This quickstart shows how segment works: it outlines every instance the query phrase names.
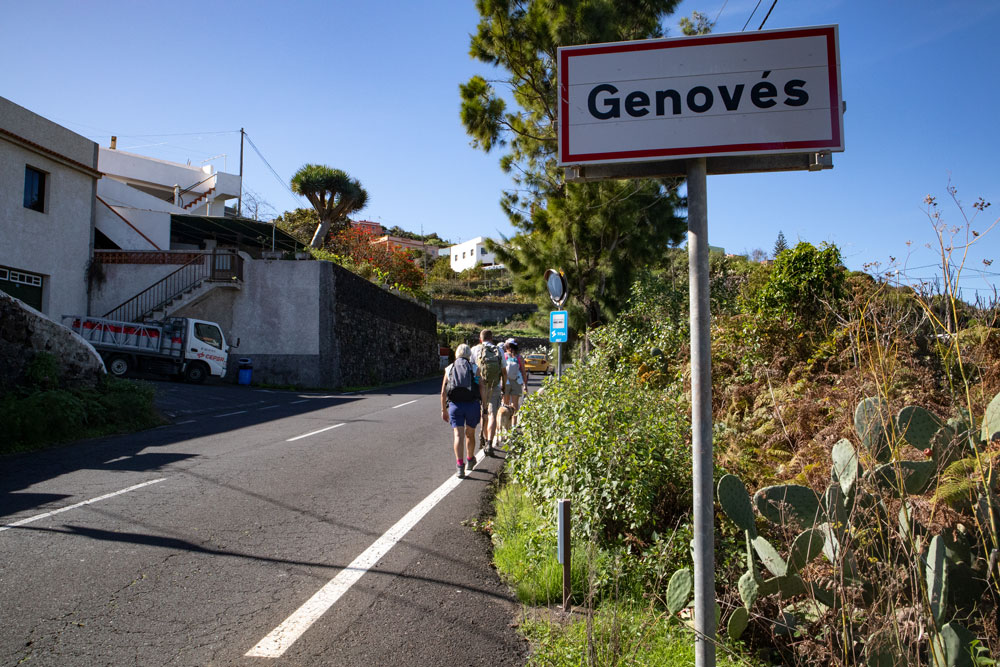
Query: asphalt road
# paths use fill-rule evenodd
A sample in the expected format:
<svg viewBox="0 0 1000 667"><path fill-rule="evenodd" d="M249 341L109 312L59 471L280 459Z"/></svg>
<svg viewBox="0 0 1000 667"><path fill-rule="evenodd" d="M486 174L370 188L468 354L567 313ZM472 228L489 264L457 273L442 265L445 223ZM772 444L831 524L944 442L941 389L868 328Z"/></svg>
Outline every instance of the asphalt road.
<svg viewBox="0 0 1000 667"><path fill-rule="evenodd" d="M477 517L502 458L487 459L464 481L455 480L449 427L439 419L439 380L353 395L261 391L237 386L158 383L158 403L173 424L134 435L94 440L0 461L0 665L521 665L528 649L514 628L521 608L489 565L488 538L462 523Z"/></svg>

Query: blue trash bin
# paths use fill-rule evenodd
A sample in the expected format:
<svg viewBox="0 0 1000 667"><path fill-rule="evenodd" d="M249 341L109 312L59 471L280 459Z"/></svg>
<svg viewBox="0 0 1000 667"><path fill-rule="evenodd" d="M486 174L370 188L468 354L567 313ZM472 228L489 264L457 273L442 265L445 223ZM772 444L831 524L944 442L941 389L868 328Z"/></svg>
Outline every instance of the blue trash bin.
<svg viewBox="0 0 1000 667"><path fill-rule="evenodd" d="M238 361L238 384L243 385L250 385L252 381L252 360L249 358L240 358Z"/></svg>

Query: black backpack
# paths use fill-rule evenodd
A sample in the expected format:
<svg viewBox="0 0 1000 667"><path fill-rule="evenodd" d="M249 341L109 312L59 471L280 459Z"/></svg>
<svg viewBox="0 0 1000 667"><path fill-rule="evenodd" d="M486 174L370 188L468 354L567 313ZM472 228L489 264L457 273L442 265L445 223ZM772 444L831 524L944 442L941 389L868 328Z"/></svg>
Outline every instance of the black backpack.
<svg viewBox="0 0 1000 667"><path fill-rule="evenodd" d="M476 386L473 366L469 360L459 357L454 363L448 373L448 378L446 386L446 395L449 401L453 403L469 402L480 399Z"/></svg>

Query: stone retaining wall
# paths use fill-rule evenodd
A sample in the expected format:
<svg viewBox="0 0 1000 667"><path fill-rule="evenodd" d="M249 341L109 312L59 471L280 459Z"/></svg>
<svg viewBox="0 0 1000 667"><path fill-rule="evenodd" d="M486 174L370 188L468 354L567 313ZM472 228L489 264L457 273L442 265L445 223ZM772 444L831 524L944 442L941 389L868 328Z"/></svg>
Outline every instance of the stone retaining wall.
<svg viewBox="0 0 1000 667"><path fill-rule="evenodd" d="M506 322L518 315L523 315L536 312L538 308L535 304L434 299L431 305L431 309L437 317L438 321L451 325L463 323L474 323L484 325L494 325Z"/></svg>

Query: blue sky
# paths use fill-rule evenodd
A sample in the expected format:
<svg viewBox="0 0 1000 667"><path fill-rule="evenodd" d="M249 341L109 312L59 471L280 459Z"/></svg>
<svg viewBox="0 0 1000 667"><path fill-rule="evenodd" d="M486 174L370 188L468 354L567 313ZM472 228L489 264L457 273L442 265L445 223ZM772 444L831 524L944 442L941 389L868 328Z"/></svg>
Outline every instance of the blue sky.
<svg viewBox="0 0 1000 667"><path fill-rule="evenodd" d="M279 212L307 204L287 191L287 180L303 163L318 162L347 170L368 188L371 203L359 216L417 232L434 232L454 241L513 233L498 205L501 190L511 185L494 156L471 148L459 120L458 84L489 69L468 57L468 41L478 19L472 1L416 2L113 2L4 2L0 36L0 95L105 145L114 133L121 149L195 165L209 158L220 169L238 172L240 126L245 128L280 180L248 146L245 158L245 184ZM849 268L860 269L875 261L885 271L892 256L911 279L933 278L939 257L924 245L937 243L922 202L926 194L937 196L945 221L961 225L961 214L945 192L950 181L968 210L979 196L996 203L972 224L979 233L1000 216L1000 171L997 166L1000 56L995 47L1000 20L1000 4L991 0L777 1L765 28L839 24L847 151L834 157L833 171L709 177L709 242L733 252L772 248L780 230L790 242L837 243ZM715 32L741 32L758 0L684 0L666 27L678 36L677 19L698 10L718 20ZM981 262L1000 256L1000 228L974 246L961 283L967 297L1000 284L1000 260L987 268ZM756 29L773 0L763 0L746 29Z"/></svg>

